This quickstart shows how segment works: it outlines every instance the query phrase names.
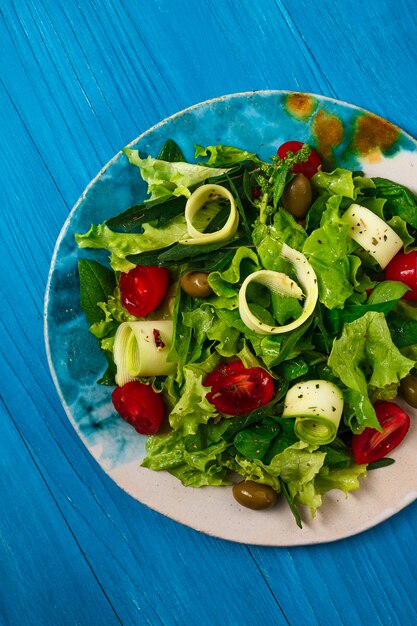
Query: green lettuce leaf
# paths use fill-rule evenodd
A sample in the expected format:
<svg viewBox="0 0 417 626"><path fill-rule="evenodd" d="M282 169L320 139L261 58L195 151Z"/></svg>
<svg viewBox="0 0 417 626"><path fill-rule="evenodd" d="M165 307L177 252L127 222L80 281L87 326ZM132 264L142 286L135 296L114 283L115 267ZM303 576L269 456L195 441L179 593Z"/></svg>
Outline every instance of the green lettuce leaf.
<svg viewBox="0 0 417 626"><path fill-rule="evenodd" d="M347 405L348 421L349 425L357 430L362 430L367 426L381 430L368 394L369 388L382 390L393 385L398 386L402 378L406 376L414 366L414 361L403 356L393 342L384 314L379 312L368 312L360 318L350 323L345 324L340 338L334 340L328 363L334 374L338 376L348 389L344 394Z"/></svg>
<svg viewBox="0 0 417 626"><path fill-rule="evenodd" d="M84 234L75 234L75 240L80 248L87 248L104 249L111 252L110 263L112 267L115 271L119 271L126 272L133 268L133 264L126 260L127 256L149 251L161 249L176 242L187 233L184 215L176 217L168 224L164 228L158 229L149 224L143 225L143 233L138 234L134 233L121 233L113 231L104 223L97 225L92 225L88 232Z"/></svg>
<svg viewBox="0 0 417 626"><path fill-rule="evenodd" d="M182 482L185 486L200 487L208 485L217 486L230 484L227 475L228 471L222 462L222 456L230 444L224 441L215 442L200 450L190 450L187 446L187 439L182 432L173 431L166 435L154 435L148 438L146 445L147 456L142 462L142 466L157 471L165 470L172 474Z"/></svg>
<svg viewBox="0 0 417 626"><path fill-rule="evenodd" d="M176 196L183 195L187 197L191 195L190 187L201 183L210 178L222 175L230 170L227 168L215 168L184 162L172 162L155 159L149 156L144 159L140 158L139 151L128 148L124 148L123 150L132 165L139 167L142 178L148 185L148 192L150 195L150 201L172 195Z"/></svg>
<svg viewBox="0 0 417 626"><path fill-rule="evenodd" d="M206 424L210 419L218 416L214 406L205 399L209 388L203 386L203 381L205 377L214 367L213 363L206 362L203 364L198 364L188 365L183 368L184 378L184 384L181 390L181 396L169 415L169 420L171 425L174 430L181 430L183 434L196 434L199 424Z"/></svg>
<svg viewBox="0 0 417 626"><path fill-rule="evenodd" d="M317 274L319 293L319 299L328 309L341 308L349 296L353 293L354 289L351 281L358 268L358 259L352 264L349 253L351 240L348 233L349 227L339 218L339 207L342 196L331 196L327 203L327 207L322 216L320 227L312 232L304 243L303 251Z"/></svg>
<svg viewBox="0 0 417 626"><path fill-rule="evenodd" d="M232 146L220 145L215 145L204 147L199 145L195 145L195 158L202 157L209 157L203 164L210 167L230 167L249 160L259 162L257 155Z"/></svg>
<svg viewBox="0 0 417 626"><path fill-rule="evenodd" d="M313 177L311 181L315 189L321 193L326 192L332 194L346 197L354 200L356 197L355 186L352 172L348 170L338 168L329 173L321 171L317 172Z"/></svg>

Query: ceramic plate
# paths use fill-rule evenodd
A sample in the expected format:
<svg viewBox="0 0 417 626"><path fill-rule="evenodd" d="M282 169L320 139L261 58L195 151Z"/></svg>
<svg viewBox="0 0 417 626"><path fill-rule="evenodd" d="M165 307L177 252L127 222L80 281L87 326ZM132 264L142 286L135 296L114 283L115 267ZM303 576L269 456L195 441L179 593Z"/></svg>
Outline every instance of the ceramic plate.
<svg viewBox="0 0 417 626"><path fill-rule="evenodd" d="M80 258L107 259L102 251L79 251L74 242L74 233L87 231L92 223L99 223L145 198L145 184L141 181L137 168L130 166L124 154L118 153L90 184L70 214L59 237L52 262L46 297L45 316L46 343L52 375L68 416L88 449L107 474L123 489L140 502L183 524L217 537L252 544L283 546L328 542L355 534L373 526L397 512L417 497L417 456L415 452L417 429L415 424L406 440L395 452L396 463L378 471L370 472L361 489L347 496L335 490L325 496L324 505L312 521L305 514L303 530L297 527L285 503L265 512L255 512L241 507L232 497L230 488L185 488L169 474L141 468L140 463L145 453L145 439L113 412L111 401L111 388L95 384L105 368L103 357L80 309L77 263ZM369 175L381 175L407 185L416 191L417 144L411 137L385 120L356 107L321 96L277 91L268 91L230 95L196 105L169 118L139 136L131 145L155 157L166 139L171 138L177 142L188 159L193 160L194 144L207 145L220 143L238 146L269 160L277 146L289 139L301 140L317 148L329 168L336 162L340 166L363 171Z"/></svg>

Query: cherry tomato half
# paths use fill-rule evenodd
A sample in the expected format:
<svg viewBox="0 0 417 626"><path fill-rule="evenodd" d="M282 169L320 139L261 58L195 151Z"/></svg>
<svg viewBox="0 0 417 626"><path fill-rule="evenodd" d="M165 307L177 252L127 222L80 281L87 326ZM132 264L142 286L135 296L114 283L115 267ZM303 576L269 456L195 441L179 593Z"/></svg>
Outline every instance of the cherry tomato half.
<svg viewBox="0 0 417 626"><path fill-rule="evenodd" d="M382 433L375 429L367 428L361 433L352 437L352 450L357 464L367 464L379 460L385 456L401 443L408 431L410 424L410 419L407 413L397 405L391 402L382 401L375 404L375 409L378 421L383 428Z"/></svg>
<svg viewBox="0 0 417 626"><path fill-rule="evenodd" d="M298 164L294 164L293 171L296 174L301 173L309 179L311 179L313 175L317 173L319 167L322 165L321 160L317 153L312 148L310 155L307 161ZM304 146L303 142L293 140L286 142L279 147L276 155L283 160L290 151L295 154Z"/></svg>
<svg viewBox="0 0 417 626"><path fill-rule="evenodd" d="M415 301L417 300L417 251L412 251L408 253L402 252L397 253L395 256L385 268L385 278L388 280L393 280L400 281L409 286L412 290L405 293L403 299Z"/></svg>
<svg viewBox="0 0 417 626"><path fill-rule="evenodd" d="M167 268L154 266L137 266L128 272L121 274L119 284L120 288L122 305L133 315L139 317L144 317L154 310L162 301L166 293L168 287L169 273Z"/></svg>
<svg viewBox="0 0 417 626"><path fill-rule="evenodd" d="M244 414L267 404L272 398L274 394L274 381L267 371L260 367L246 368L240 360L221 364L204 379L204 386L210 386L212 390L205 395L207 399L219 412L234 416Z"/></svg>
<svg viewBox="0 0 417 626"><path fill-rule="evenodd" d="M131 381L120 387L116 387L112 394L112 401L116 410L122 418L132 426L141 434L149 435L154 434L160 429L165 413L165 406L161 394L155 392L151 386L137 381Z"/></svg>

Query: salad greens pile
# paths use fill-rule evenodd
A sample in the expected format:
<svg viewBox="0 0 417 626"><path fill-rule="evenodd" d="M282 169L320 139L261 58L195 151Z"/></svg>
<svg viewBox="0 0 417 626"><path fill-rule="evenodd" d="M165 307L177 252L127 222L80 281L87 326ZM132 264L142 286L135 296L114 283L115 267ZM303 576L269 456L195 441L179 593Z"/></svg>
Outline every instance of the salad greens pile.
<svg viewBox="0 0 417 626"><path fill-rule="evenodd" d="M144 467L170 472L188 487L231 485L235 473L247 480L267 485L286 499L300 526L297 504L308 506L313 516L322 503L322 496L332 488L347 492L359 488L359 478L366 475L367 464L356 465L350 445L351 436L368 427L381 430L373 404L378 400L391 400L397 395L400 381L414 369L417 358L417 310L401 299L409 288L401 282L386 280L377 262L350 235L350 226L342 217L351 204L358 204L384 220L403 242L405 252L416 249L417 203L414 194L400 184L339 168L329 173L320 169L312 178L313 201L304 220L297 219L282 205L283 192L294 176L293 165L308 160L310 148L265 162L252 153L231 146L196 146L195 163L187 163L179 147L169 139L156 159L127 148L123 151L148 185L148 199L76 236L78 247L108 250L111 269L93 260L79 261L81 304L109 365L99 383L115 385L114 341L120 324L139 320L122 305L119 276L137 266L169 267L170 287L162 304L147 319L166 319L174 322L167 360L174 365L169 375L138 376L163 397L170 427L148 437ZM245 278L263 269L284 274L294 282L299 282L293 265L282 255L284 244L305 257L316 275L318 297L314 312L292 331L261 335L242 321L239 291ZM323 445L313 445L296 437L293 417L285 417L284 404L288 389L301 382L316 379L333 383L343 393L343 413L335 440ZM264 368L274 380L274 396L266 405L234 416L221 414L207 398L206 376L222 363L239 359L246 368ZM189 231L184 212L189 198L203 184L221 185L233 195L238 213L238 227L229 237L214 243L181 243ZM262 323L279 328L301 317L304 300L255 282L247 287L247 307ZM193 226L204 232L217 232L225 226L230 208L223 202L215 202L194 216ZM188 270L206 272L212 294L206 298L192 297L179 287L179 278Z"/></svg>

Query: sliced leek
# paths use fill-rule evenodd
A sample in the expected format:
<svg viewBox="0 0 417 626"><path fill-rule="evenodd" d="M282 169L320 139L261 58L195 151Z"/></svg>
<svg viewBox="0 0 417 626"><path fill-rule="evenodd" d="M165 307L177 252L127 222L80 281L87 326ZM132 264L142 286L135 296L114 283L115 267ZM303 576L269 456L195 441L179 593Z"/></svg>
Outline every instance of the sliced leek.
<svg viewBox="0 0 417 626"><path fill-rule="evenodd" d="M117 330L114 343L113 355L117 370L116 377L116 383L120 386L141 376L159 376L171 374L175 371L176 365L166 360L171 347L173 330L173 320L158 320L156 321L143 321L123 322Z"/></svg>
<svg viewBox="0 0 417 626"><path fill-rule="evenodd" d="M178 242L185 245L203 245L224 242L233 237L236 232L239 222L239 215L234 198L230 191L221 185L211 184L206 184L196 189L187 201L185 209L185 219L189 236ZM230 205L230 212L227 220L224 226L218 231L211 233L205 233L197 230L193 224L194 219L206 204L219 200L220 199L226 199Z"/></svg>
<svg viewBox="0 0 417 626"><path fill-rule="evenodd" d="M242 320L249 329L259 334L282 334L293 330L305 322L313 312L318 298L318 292L317 279L314 270L304 255L283 243L281 253L282 257L291 262L294 267L296 276L303 290L301 290L300 286L283 273L267 270L260 270L249 275L244 281L239 291L239 312ZM248 305L246 293L248 286L252 281L266 286L274 293L290 296L300 299L304 297L304 304L302 313L297 319L283 326L271 326L261 321L253 314Z"/></svg>
<svg viewBox="0 0 417 626"><path fill-rule="evenodd" d="M299 439L311 445L326 445L335 439L342 415L344 402L342 393L336 385L326 380L311 380L298 383L289 389L285 398L282 417L295 418L294 430Z"/></svg>
<svg viewBox="0 0 417 626"><path fill-rule="evenodd" d="M357 204L352 204L342 217L342 220L346 222L349 226L349 235L355 241L376 260L383 270L391 260L399 251L403 246L403 242L393 229L383 220L367 208Z"/></svg>

